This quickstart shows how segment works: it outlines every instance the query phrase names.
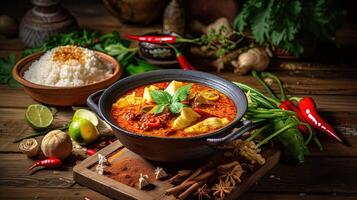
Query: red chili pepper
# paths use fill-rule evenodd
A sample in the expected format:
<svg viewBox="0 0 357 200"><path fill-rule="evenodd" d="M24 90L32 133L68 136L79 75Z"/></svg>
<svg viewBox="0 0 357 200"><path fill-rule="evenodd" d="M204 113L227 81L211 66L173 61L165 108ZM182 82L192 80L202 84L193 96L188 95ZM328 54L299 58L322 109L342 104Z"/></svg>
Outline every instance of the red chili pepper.
<svg viewBox="0 0 357 200"><path fill-rule="evenodd" d="M177 37L175 36L136 36L128 34L129 35L126 35L127 38L133 40L143 42L154 43L161 44L166 43L175 44L177 41Z"/></svg>
<svg viewBox="0 0 357 200"><path fill-rule="evenodd" d="M340 142L343 142L342 138L340 138L335 131L332 126L322 119L322 118L319 114L315 103L312 98L308 97L305 97L300 100L298 105L302 115L305 120L312 126L317 129L326 134L332 138Z"/></svg>
<svg viewBox="0 0 357 200"><path fill-rule="evenodd" d="M159 127L161 123L160 120L161 119L155 118L151 118L147 123L148 126L152 128L154 128Z"/></svg>
<svg viewBox="0 0 357 200"><path fill-rule="evenodd" d="M182 69L187 70L196 70L187 60L185 56L182 53L178 52L180 53L176 53L176 56L179 63Z"/></svg>
<svg viewBox="0 0 357 200"><path fill-rule="evenodd" d="M62 161L60 159L52 157L53 158L49 158L35 162L29 169L30 170L36 167L41 166L48 168L52 168L59 167L62 165Z"/></svg>
<svg viewBox="0 0 357 200"><path fill-rule="evenodd" d="M166 44L169 46L175 51L176 56L177 60L179 63L180 67L184 70L196 70L187 60L185 56L176 48L172 45L170 44Z"/></svg>
<svg viewBox="0 0 357 200"><path fill-rule="evenodd" d="M86 155L90 155L88 156L94 155L97 151L94 149L87 149L86 151Z"/></svg>
<svg viewBox="0 0 357 200"><path fill-rule="evenodd" d="M284 110L286 110L283 108L287 107L289 111L290 110L291 110L295 112L300 122L306 122L306 121L302 115L301 111L289 100L284 100L286 101L281 101L281 105L279 107ZM310 134L310 133L309 129L305 126L303 125L299 125L298 128L300 132L306 134Z"/></svg>
<svg viewBox="0 0 357 200"><path fill-rule="evenodd" d="M272 98L272 100L277 106L283 110L287 110L294 111L296 114L300 122L306 123L306 121L301 112L300 109L295 106L287 97L285 93L285 90L279 78L273 74L272 74L268 72L263 72L260 74L264 77L268 77L274 80L277 84L279 88L281 97L279 100L277 97L271 90L269 86L262 80L257 72L253 71L252 74L265 88ZM311 134L309 128L303 125L298 125L298 128L301 133L306 135ZM320 142L317 137L313 135L313 140L316 144L321 151L323 148Z"/></svg>

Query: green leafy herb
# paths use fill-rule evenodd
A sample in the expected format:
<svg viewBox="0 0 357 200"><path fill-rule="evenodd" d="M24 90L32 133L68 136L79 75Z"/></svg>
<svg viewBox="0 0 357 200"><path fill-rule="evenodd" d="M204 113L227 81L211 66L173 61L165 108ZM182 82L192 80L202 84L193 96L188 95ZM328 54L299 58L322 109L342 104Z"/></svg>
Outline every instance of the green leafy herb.
<svg viewBox="0 0 357 200"><path fill-rule="evenodd" d="M151 91L151 96L155 102L156 103L160 105L161 104L170 104L172 99L171 95L166 91L160 90L155 90Z"/></svg>
<svg viewBox="0 0 357 200"><path fill-rule="evenodd" d="M260 44L268 43L275 47L279 47L287 50L291 53L297 55L303 53L304 49L304 45L310 41L315 39L323 41L332 41L341 16L345 13L334 6L329 6L326 0L311 0L307 1L299 0L292 0L288 1L280 0L269 0L265 1L257 0L249 0L244 3L242 8L234 21L235 29L243 34L244 29L249 27L256 41Z"/></svg>
<svg viewBox="0 0 357 200"><path fill-rule="evenodd" d="M184 106L184 104L180 102L173 102L173 103L169 105L169 110L173 113L180 113Z"/></svg>
<svg viewBox="0 0 357 200"><path fill-rule="evenodd" d="M133 56L134 59L129 60L132 61L127 65L126 70L126 74L129 75L144 73L145 72L159 69L158 67L145 61L141 59L136 58L138 57Z"/></svg>
<svg viewBox="0 0 357 200"><path fill-rule="evenodd" d="M186 99L189 93L190 89L192 85L193 84L188 84L184 86L178 88L176 92L174 94L172 98L172 101L175 102L180 102Z"/></svg>
<svg viewBox="0 0 357 200"><path fill-rule="evenodd" d="M167 106L169 104L160 104L158 105L157 106L155 110L154 109L154 114L157 114L162 113Z"/></svg>
<svg viewBox="0 0 357 200"><path fill-rule="evenodd" d="M233 31L228 36L226 33L227 29L225 26L221 26L219 30L217 32L215 29L211 29L207 34L203 34L199 39L199 44L204 45L204 50L214 51L216 57L220 57L236 48L239 43L243 40L243 37L237 32Z"/></svg>
<svg viewBox="0 0 357 200"><path fill-rule="evenodd" d="M180 101L184 101L187 97L189 93L190 87L191 89L192 84L188 84L186 85L178 88L172 97L168 92L161 90L154 90L150 92L150 94L155 103L158 104L155 109L154 114L159 114L164 111L165 108L168 107L171 113L179 114L185 105Z"/></svg>
<svg viewBox="0 0 357 200"><path fill-rule="evenodd" d="M14 54L10 54L7 58L0 58L0 84L7 85L11 87L18 87L21 85L13 79L12 74L12 70L16 62L16 59Z"/></svg>

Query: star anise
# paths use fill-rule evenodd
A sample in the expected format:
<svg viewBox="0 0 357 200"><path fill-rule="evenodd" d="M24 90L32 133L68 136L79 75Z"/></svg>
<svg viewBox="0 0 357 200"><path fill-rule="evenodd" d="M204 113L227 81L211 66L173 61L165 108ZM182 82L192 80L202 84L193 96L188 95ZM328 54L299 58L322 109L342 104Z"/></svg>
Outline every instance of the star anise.
<svg viewBox="0 0 357 200"><path fill-rule="evenodd" d="M208 189L206 184L205 183L204 185L197 189L197 190L194 194L196 197L197 195L198 200L203 200L207 199L205 200L211 199L211 198L210 194L209 194L211 190L209 188Z"/></svg>
<svg viewBox="0 0 357 200"><path fill-rule="evenodd" d="M236 164L233 168L221 170L219 170L219 179L221 179L225 181L225 182L229 182L232 186L234 186L239 183L241 182L240 178L243 172L244 172L240 164Z"/></svg>
<svg viewBox="0 0 357 200"><path fill-rule="evenodd" d="M213 195L218 198L222 199L226 196L225 195L230 193L233 188L229 182L226 182L221 179L220 178L219 183L216 184L212 187Z"/></svg>

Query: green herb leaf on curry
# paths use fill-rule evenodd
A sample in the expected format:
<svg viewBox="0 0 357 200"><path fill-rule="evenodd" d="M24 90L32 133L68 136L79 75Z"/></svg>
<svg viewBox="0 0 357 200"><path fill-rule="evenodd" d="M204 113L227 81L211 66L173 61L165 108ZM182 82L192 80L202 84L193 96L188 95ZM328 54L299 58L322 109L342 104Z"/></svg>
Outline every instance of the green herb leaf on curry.
<svg viewBox="0 0 357 200"><path fill-rule="evenodd" d="M170 104L171 102L172 97L171 96L168 92L161 90L154 90L150 92L150 94L153 99L158 105L163 104Z"/></svg>
<svg viewBox="0 0 357 200"><path fill-rule="evenodd" d="M173 103L169 105L169 110L173 113L180 113L182 109L184 106L184 104L180 102L173 102Z"/></svg>
<svg viewBox="0 0 357 200"><path fill-rule="evenodd" d="M178 88L176 92L174 94L172 98L172 102L180 102L186 99L189 93L190 89L192 86L192 84L188 84L184 86Z"/></svg>
<svg viewBox="0 0 357 200"><path fill-rule="evenodd" d="M164 111L164 110L168 105L170 112L177 114L181 112L182 108L186 105L180 102L185 100L189 94L190 89L192 85L193 84L189 84L178 88L172 97L168 92L161 90L154 90L150 92L150 94L155 103L158 104L155 109L154 114L159 114Z"/></svg>
<svg viewBox="0 0 357 200"><path fill-rule="evenodd" d="M158 105L157 105L154 111L154 114L158 114L164 111L165 107L166 108L168 104L160 104Z"/></svg>

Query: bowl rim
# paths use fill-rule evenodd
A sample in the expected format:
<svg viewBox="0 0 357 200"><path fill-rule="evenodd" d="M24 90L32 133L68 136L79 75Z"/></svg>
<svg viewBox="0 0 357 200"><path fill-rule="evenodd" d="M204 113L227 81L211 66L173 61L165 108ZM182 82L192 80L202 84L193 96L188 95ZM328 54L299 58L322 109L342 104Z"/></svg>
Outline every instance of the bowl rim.
<svg viewBox="0 0 357 200"><path fill-rule="evenodd" d="M25 67L29 67L35 60L40 59L38 58L47 52L37 52L29 55L19 60L15 65L12 70L12 75L16 81L17 81L22 85L25 87L36 89L51 91L60 91L78 89L85 91L94 89L97 88L92 86L99 86L104 83L109 82L113 79L118 78L118 79L122 76L123 71L120 65L116 59L109 55L99 51L93 50L91 50L101 59L112 64L113 66L113 73L108 77L102 80L87 85L71 87L60 87L44 85L34 83L24 79L23 75L20 74L21 69Z"/></svg>
<svg viewBox="0 0 357 200"><path fill-rule="evenodd" d="M165 70L157 70L127 77L113 84L104 90L99 99L98 104L98 115L102 117L116 132L123 133L127 134L134 137L143 138L167 140L175 140L179 141L186 140L199 140L215 136L225 131L232 130L241 120L248 107L248 101L244 92L237 86L231 82L225 79L213 74L199 71L190 71L178 69L167 69ZM188 73L185 75L189 76L189 73L196 73L198 77L199 75L204 76L215 79L215 80L223 83L228 84L238 92L237 95L244 100L245 107L238 110L236 101L229 96L234 103L236 107L237 112L235 117L230 123L223 127L208 133L190 137L165 137L159 136L145 135L129 131L112 122L103 115L102 110L104 110L103 103L103 96L110 95L113 89L124 82L132 82L140 78L144 78L149 75L164 76L165 74L176 73L182 73ZM226 93L214 87L208 86L221 92L224 94ZM141 84L141 86L153 83L155 83L155 81L148 83ZM204 85L206 85L201 82L195 82ZM139 85L134 88L140 87ZM161 81L156 81L157 82L163 82Z"/></svg>

